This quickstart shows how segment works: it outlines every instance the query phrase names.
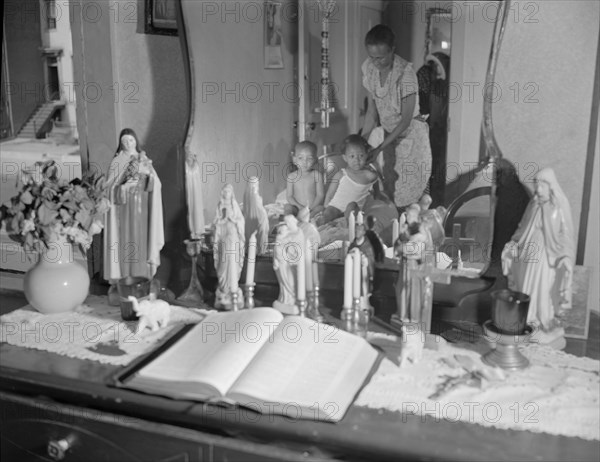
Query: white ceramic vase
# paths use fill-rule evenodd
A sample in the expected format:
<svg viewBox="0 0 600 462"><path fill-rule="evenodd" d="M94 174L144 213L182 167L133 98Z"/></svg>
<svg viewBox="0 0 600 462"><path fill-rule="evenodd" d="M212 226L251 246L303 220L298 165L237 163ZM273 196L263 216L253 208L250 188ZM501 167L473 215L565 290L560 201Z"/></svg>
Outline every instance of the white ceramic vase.
<svg viewBox="0 0 600 462"><path fill-rule="evenodd" d="M89 292L90 280L88 273L85 267L74 260L74 247L67 241L66 236L61 235L55 240L49 243L47 248L43 247L39 261L26 274L24 282L24 292L28 302L37 310L45 314L49 314L72 311L85 300Z"/></svg>

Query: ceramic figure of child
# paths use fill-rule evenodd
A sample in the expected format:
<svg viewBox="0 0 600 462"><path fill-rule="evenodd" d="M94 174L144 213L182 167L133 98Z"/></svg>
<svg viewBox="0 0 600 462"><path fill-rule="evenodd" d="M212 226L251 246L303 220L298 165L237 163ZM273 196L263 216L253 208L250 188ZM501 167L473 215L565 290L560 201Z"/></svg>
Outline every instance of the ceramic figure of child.
<svg viewBox="0 0 600 462"><path fill-rule="evenodd" d="M305 207L309 208L311 216L314 216L323 210L324 188L323 176L318 167L317 148L315 144L309 141L302 141L296 145L292 159L295 170L288 173L286 177L286 191L287 203L284 210L285 215L291 214L296 216L299 210Z"/></svg>
<svg viewBox="0 0 600 462"><path fill-rule="evenodd" d="M153 279L160 262L160 251L164 244L164 238L161 183L151 161L140 147L137 136L132 129L126 128L120 132L118 148L109 168L106 185L109 190L110 208L105 218L104 247L104 278L110 282L109 303L118 305L120 300L115 285L119 279L131 276L139 276Z"/></svg>
<svg viewBox="0 0 600 462"><path fill-rule="evenodd" d="M242 308L244 303L242 291L238 285L244 261L245 249L245 220L238 203L235 198L232 184L226 184L222 190L212 227L214 239L213 256L214 264L218 279L218 286L216 291L215 308L233 309L231 296L234 292L238 294L237 301L238 308Z"/></svg>
<svg viewBox="0 0 600 462"><path fill-rule="evenodd" d="M259 191L259 179L253 175L248 181L246 190L244 195L243 208L243 213L245 220L245 236L246 242L249 242L250 237L254 231L257 231L257 248L258 254L264 254L267 249L269 230L269 222L268 215L263 205L263 201Z"/></svg>
<svg viewBox="0 0 600 462"><path fill-rule="evenodd" d="M297 219L293 215L289 214L284 216L284 221L279 227L278 233L274 249L273 266L275 272L280 286L280 291L278 299L273 302L273 308L277 309L285 314L299 314L296 304L296 289L297 267L302 253L305 247L305 238L301 229L299 228Z"/></svg>
<svg viewBox="0 0 600 462"><path fill-rule="evenodd" d="M503 272L508 278L509 288L530 295L530 301L527 322L540 326L538 342L551 343L564 335L564 330L557 325L556 317L562 310L571 308L572 279L574 256L574 233L570 205L556 178L554 171L548 167L539 171L535 177L535 195L528 205L516 231L502 252L502 264Z"/></svg>
<svg viewBox="0 0 600 462"><path fill-rule="evenodd" d="M334 175L328 188L324 202L325 208L323 215L316 221L319 226L343 216L347 218L352 213L360 211L378 177L376 172L366 162L369 145L360 135L350 135L344 140L342 148L342 157L347 164L347 168L343 168Z"/></svg>

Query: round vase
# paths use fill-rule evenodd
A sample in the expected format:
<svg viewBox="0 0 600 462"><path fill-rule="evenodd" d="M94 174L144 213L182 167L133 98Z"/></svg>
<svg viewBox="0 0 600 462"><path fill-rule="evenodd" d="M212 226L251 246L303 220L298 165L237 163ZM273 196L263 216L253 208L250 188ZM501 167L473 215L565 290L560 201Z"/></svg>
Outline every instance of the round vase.
<svg viewBox="0 0 600 462"><path fill-rule="evenodd" d="M59 236L56 240L49 242L47 247L43 247L39 260L26 274L24 281L24 292L28 303L41 313L49 314L72 311L87 298L89 290L90 280L87 270L79 263L74 261L74 250L72 245L68 243L65 236Z"/></svg>

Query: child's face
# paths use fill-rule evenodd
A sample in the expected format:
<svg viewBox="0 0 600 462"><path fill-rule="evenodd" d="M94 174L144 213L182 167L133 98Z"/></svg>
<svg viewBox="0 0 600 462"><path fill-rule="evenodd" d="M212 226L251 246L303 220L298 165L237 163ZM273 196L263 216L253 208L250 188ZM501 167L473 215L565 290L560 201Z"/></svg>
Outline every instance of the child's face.
<svg viewBox="0 0 600 462"><path fill-rule="evenodd" d="M311 152L307 149L301 149L296 151L293 157L293 160L300 170L304 172L306 171L310 171L313 167L315 163L315 159Z"/></svg>
<svg viewBox="0 0 600 462"><path fill-rule="evenodd" d="M345 154L342 155L344 159L348 165L352 170L360 170L364 168L366 161L367 154L363 148L359 146L355 145L348 145L346 149Z"/></svg>

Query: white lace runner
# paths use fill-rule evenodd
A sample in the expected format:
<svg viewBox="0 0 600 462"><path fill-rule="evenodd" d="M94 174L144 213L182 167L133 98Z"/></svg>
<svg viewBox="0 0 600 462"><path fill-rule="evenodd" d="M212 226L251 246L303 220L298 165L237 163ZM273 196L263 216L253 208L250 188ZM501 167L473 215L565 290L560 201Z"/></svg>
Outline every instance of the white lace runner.
<svg viewBox="0 0 600 462"><path fill-rule="evenodd" d="M551 348L533 344L520 347L520 351L530 360L530 366L520 371L507 371L485 365L481 360L481 355L489 351L489 347L483 340L474 344L464 343L451 344L441 341L437 350L425 349L421 361L416 364L400 368L395 364L400 353L400 344L396 336L369 333L369 341L381 346L387 355L370 381L357 398L355 405L419 415L437 420L458 421L505 429L523 430L595 440L600 440L600 362L589 358L580 358ZM475 370L486 372L489 379L452 388L437 398L430 398L441 386L448 376L453 377L462 376L467 372L457 359L471 358Z"/></svg>
<svg viewBox="0 0 600 462"><path fill-rule="evenodd" d="M149 328L136 335L137 321L126 322L121 319L120 308L108 305L106 297L90 295L74 312L43 315L28 305L0 317L0 341L23 347L47 351L75 358L98 361L102 363L122 366L128 364L134 359L150 351L161 340L176 327L201 321L210 311L203 309L193 309L172 305L169 324L153 333Z"/></svg>

